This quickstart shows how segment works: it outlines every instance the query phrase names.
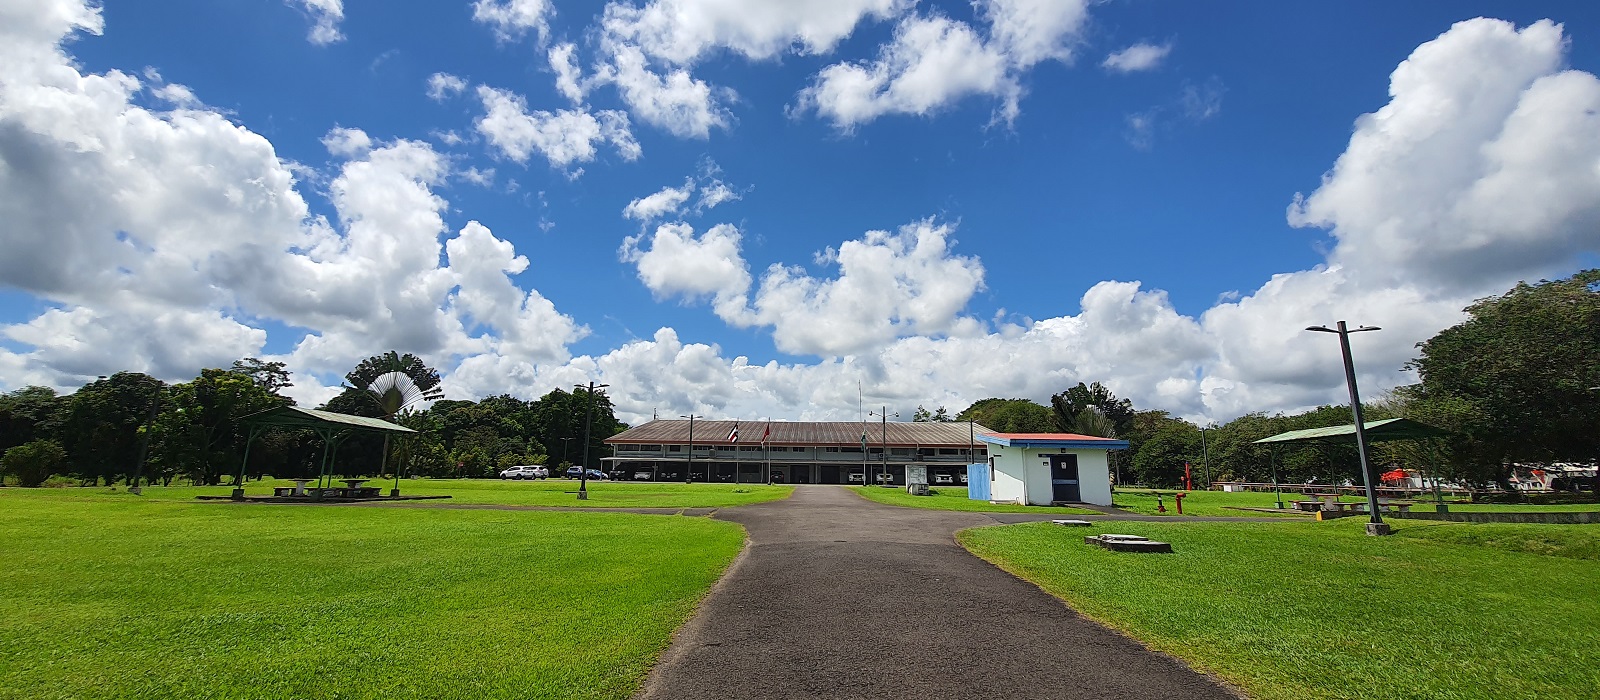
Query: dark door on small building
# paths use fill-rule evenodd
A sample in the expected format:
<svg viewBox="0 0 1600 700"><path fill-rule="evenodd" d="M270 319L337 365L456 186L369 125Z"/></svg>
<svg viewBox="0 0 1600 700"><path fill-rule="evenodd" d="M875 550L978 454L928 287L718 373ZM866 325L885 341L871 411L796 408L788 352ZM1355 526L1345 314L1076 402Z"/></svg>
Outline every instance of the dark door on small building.
<svg viewBox="0 0 1600 700"><path fill-rule="evenodd" d="M1053 501L1070 502L1077 502L1081 501L1077 455L1071 454L1049 455L1050 471L1052 485Z"/></svg>

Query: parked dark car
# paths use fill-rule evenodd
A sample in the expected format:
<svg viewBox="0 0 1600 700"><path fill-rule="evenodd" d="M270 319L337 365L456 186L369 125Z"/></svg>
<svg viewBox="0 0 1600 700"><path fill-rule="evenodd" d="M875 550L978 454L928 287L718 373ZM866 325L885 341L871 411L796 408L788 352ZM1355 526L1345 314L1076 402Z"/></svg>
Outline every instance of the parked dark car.
<svg viewBox="0 0 1600 700"><path fill-rule="evenodd" d="M583 471L579 466L571 466L565 471L564 476L570 479L575 479L579 478ZM603 480L607 477L603 473L595 469L588 469L586 478L589 480Z"/></svg>

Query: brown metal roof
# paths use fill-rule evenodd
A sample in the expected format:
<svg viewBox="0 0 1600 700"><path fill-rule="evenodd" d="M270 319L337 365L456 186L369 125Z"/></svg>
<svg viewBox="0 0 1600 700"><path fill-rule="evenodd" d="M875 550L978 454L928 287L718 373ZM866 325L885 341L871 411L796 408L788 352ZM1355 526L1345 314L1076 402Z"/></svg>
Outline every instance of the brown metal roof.
<svg viewBox="0 0 1600 700"><path fill-rule="evenodd" d="M887 428L887 444L892 447L966 447L985 444L971 440L969 430L985 434L991 431L979 423L971 428L967 422L890 422L886 424L871 422L767 422L738 421L740 445L759 445L768 425L772 428L767 443L773 445L806 446L860 445L864 428L869 446L882 446ZM608 444L688 444L690 420L655 420L630 429L605 440ZM694 420L693 425L695 444L730 444L727 439L736 421L726 420Z"/></svg>

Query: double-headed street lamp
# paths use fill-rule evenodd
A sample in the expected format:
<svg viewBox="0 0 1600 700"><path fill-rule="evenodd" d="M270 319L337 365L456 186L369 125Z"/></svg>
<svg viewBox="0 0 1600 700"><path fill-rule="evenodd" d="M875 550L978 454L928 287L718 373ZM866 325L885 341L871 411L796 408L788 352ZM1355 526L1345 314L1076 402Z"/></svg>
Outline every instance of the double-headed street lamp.
<svg viewBox="0 0 1600 700"><path fill-rule="evenodd" d="M559 438L561 440L563 448L562 453L561 462L570 464L568 457L568 449L570 442L576 437L568 436Z"/></svg>
<svg viewBox="0 0 1600 700"><path fill-rule="evenodd" d="M597 384L591 381L587 384L588 398L588 405L586 413L585 442L583 453L583 465L580 470L580 488L577 495L578 500L587 500L588 496L586 488L586 484L589 460L589 451L592 438L592 417L596 390L608 387L608 384ZM576 388L583 389L585 385L576 385Z"/></svg>
<svg viewBox="0 0 1600 700"><path fill-rule="evenodd" d="M1382 330L1377 327L1365 326L1349 330L1345 321L1338 321L1335 329L1322 326L1306 327L1308 331L1336 333L1339 337L1350 400L1360 464L1370 516L1366 530L1369 535L1379 536L1389 534L1389 526L1383 522L1379 513L1374 485L1375 477L1370 467L1367 453L1363 414L1348 338L1349 333Z"/></svg>

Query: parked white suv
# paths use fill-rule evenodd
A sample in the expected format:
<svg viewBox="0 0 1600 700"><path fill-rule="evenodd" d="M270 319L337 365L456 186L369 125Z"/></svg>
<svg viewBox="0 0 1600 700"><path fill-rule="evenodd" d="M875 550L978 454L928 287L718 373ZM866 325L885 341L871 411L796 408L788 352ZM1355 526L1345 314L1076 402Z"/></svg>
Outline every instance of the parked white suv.
<svg viewBox="0 0 1600 700"><path fill-rule="evenodd" d="M546 467L540 466L514 466L500 472L499 476L502 480L507 479L544 479L549 477L549 473Z"/></svg>

